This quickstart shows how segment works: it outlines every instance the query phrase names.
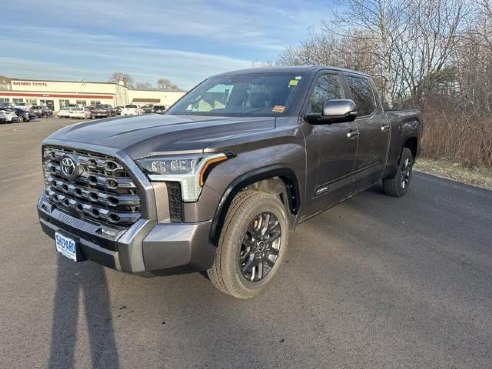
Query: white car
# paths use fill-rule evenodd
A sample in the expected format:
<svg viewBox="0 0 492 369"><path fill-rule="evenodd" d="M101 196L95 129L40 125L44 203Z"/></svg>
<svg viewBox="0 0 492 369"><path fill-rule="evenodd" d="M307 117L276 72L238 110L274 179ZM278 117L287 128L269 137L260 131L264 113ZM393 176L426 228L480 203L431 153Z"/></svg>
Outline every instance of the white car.
<svg viewBox="0 0 492 369"><path fill-rule="evenodd" d="M141 108L137 105L125 105L125 107L121 109L121 116L135 116L144 114L144 112L142 108Z"/></svg>
<svg viewBox="0 0 492 369"><path fill-rule="evenodd" d="M57 113L57 117L62 118L66 118L70 117L71 111L72 113L72 108L66 107L62 107Z"/></svg>
<svg viewBox="0 0 492 369"><path fill-rule="evenodd" d="M7 123L6 118L6 116L5 111L1 110L0 111L0 124L3 123Z"/></svg>
<svg viewBox="0 0 492 369"><path fill-rule="evenodd" d="M71 118L82 119L87 119L91 118L92 113L91 112L88 108L82 107L78 108L72 108L69 114L70 119Z"/></svg>
<svg viewBox="0 0 492 369"><path fill-rule="evenodd" d="M9 110L1 110L2 114L2 120L4 119L6 123L22 122L22 117L18 117L13 111Z"/></svg>
<svg viewBox="0 0 492 369"><path fill-rule="evenodd" d="M23 102L20 102L16 104L15 103L14 108L17 108L25 110L29 110L32 106L32 104Z"/></svg>

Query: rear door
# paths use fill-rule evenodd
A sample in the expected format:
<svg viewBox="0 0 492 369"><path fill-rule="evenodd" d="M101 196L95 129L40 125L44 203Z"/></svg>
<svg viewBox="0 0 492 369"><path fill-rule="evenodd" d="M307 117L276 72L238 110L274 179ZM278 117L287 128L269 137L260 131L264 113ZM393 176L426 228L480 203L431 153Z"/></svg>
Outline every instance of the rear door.
<svg viewBox="0 0 492 369"><path fill-rule="evenodd" d="M353 189L353 180L351 176L354 171L358 140L357 135L357 124L353 122L330 124L314 124L304 121L302 126L306 142L307 165L308 171L306 187L307 204L306 217L324 209L347 197ZM323 72L316 77L307 100L303 116L310 113L322 113L324 102L331 99L342 99L346 97L340 74L333 72Z"/></svg>
<svg viewBox="0 0 492 369"><path fill-rule="evenodd" d="M358 115L356 122L359 134L357 158L355 164L355 172L354 176L357 189L368 187L378 181L381 177L386 161L390 135L390 126L375 92L372 82L369 78L364 76L347 74L345 77L350 97L357 105Z"/></svg>

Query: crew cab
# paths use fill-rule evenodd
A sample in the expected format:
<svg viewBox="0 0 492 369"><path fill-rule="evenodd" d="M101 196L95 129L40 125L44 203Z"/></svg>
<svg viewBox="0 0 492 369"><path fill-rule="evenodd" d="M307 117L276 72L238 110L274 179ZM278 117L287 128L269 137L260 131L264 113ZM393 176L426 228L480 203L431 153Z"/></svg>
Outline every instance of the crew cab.
<svg viewBox="0 0 492 369"><path fill-rule="evenodd" d="M61 254L74 261L90 260L121 271L146 276L197 271L207 272L210 280L221 291L239 298L250 298L262 292L274 278L285 259L290 234L298 224L381 181L386 194L396 197L405 195L409 189L413 165L419 153L422 122L418 110L384 111L373 82L369 76L355 71L322 66L243 70L212 76L190 91L163 114L97 122L88 122L62 128L43 141L42 150L43 170L46 184L38 203L38 213L43 230L55 240L54 247Z"/></svg>

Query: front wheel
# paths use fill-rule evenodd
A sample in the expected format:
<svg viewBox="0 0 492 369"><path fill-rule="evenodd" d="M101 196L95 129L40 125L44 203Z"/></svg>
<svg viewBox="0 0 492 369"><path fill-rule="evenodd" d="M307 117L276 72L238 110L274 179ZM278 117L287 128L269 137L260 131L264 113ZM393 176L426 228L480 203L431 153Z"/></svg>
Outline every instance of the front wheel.
<svg viewBox="0 0 492 369"><path fill-rule="evenodd" d="M383 179L383 185L385 194L395 197L400 197L406 194L408 190L410 184L414 159L412 153L409 148L403 148L401 156L400 161L396 175L394 177L390 178Z"/></svg>
<svg viewBox="0 0 492 369"><path fill-rule="evenodd" d="M238 298L252 298L265 290L278 271L284 260L287 251L289 226L285 207L275 195L253 191L245 191L237 194L231 204L226 216L217 248L213 266L207 271L213 285L223 292Z"/></svg>

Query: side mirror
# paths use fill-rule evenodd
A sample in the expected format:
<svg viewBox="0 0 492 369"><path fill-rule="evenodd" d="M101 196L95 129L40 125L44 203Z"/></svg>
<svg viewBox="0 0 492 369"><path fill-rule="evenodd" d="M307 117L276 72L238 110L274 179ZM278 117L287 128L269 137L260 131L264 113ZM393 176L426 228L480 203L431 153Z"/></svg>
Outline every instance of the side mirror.
<svg viewBox="0 0 492 369"><path fill-rule="evenodd" d="M313 124L334 123L350 122L354 121L357 116L357 108L355 102L349 99L334 99L325 101L322 114L310 114L306 117L307 121Z"/></svg>

